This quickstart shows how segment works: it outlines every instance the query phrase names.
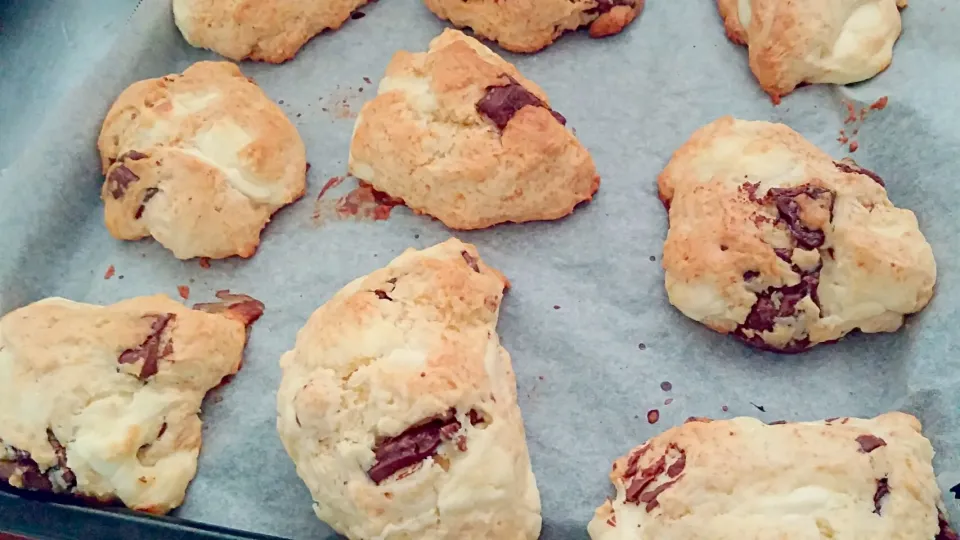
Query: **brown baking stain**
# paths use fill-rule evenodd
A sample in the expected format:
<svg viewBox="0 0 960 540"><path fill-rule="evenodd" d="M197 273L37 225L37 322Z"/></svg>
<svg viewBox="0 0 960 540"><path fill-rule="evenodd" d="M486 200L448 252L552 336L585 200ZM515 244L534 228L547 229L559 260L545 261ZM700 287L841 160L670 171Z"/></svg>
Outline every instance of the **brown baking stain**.
<svg viewBox="0 0 960 540"><path fill-rule="evenodd" d="M723 412L728 412L729 410L728 406L723 404L721 408Z"/></svg>
<svg viewBox="0 0 960 540"><path fill-rule="evenodd" d="M665 407L667 405L669 405L674 401L673 398L668 398L666 399L665 399L664 403Z"/></svg>
<svg viewBox="0 0 960 540"><path fill-rule="evenodd" d="M360 181L357 187L345 195L335 200L326 199L322 198L327 190L339 185L345 178L332 177L324 187L316 202L313 217L314 221L319 224L331 217L341 220L348 219L375 221L381 221L389 218L393 208L403 204L403 200L391 196L375 189L368 183Z"/></svg>
<svg viewBox="0 0 960 540"><path fill-rule="evenodd" d="M356 119L358 113L359 107L362 103L362 92L361 87L354 88L337 85L336 89L324 100L327 105L321 109L325 112L327 112L337 119Z"/></svg>
<svg viewBox="0 0 960 540"><path fill-rule="evenodd" d="M668 392L672 390L672 385L673 384L668 381L663 381L660 385L661 390L665 392Z"/></svg>
<svg viewBox="0 0 960 540"><path fill-rule="evenodd" d="M107 269L104 275L104 279L107 280L113 277L115 273L115 269L114 265L110 265Z"/></svg>

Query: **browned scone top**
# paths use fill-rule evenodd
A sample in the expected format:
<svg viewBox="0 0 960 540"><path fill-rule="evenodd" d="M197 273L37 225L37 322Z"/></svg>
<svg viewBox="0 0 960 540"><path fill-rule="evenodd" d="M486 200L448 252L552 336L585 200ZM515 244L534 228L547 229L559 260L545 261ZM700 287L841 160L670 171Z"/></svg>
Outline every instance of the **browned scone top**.
<svg viewBox="0 0 960 540"><path fill-rule="evenodd" d="M907 0L810 0L794 1L772 0L716 0L728 37L735 43L748 46L750 67L764 90L776 101L803 83L823 83L848 84L869 79L887 68L892 61L893 47L901 32L900 9L907 7Z"/></svg>
<svg viewBox="0 0 960 540"><path fill-rule="evenodd" d="M311 491L317 516L349 539L488 540L536 540L541 529L540 500L529 457L510 355L500 344L496 325L507 279L482 261L475 247L452 239L424 250L408 250L386 266L348 284L312 315L298 334L295 347L280 359L283 375L278 397L278 432L301 477Z"/></svg>
<svg viewBox="0 0 960 540"><path fill-rule="evenodd" d="M245 78L236 65L226 62L199 62L179 74L137 82L122 92L107 114L97 143L106 179L102 189L107 230L117 239L134 240L152 236L180 259L196 257L224 258L234 255L248 257L256 253L261 231L277 210L301 197L305 189L306 168L305 147L295 127L251 79Z"/></svg>
<svg viewBox="0 0 960 540"><path fill-rule="evenodd" d="M479 36L498 43L502 47L510 51L527 53L539 51L551 44L565 32L588 26L590 37L599 38L619 33L641 13L646 0L472 0L425 0L426 6L439 17L446 20L461 28L470 28Z"/></svg>
<svg viewBox="0 0 960 540"><path fill-rule="evenodd" d="M617 494L598 508L588 528L591 540L800 540L827 538L835 540L884 539L911 540L949 540L957 538L946 522L945 509L932 465L933 448L922 434L919 420L907 414L892 411L872 419L836 418L823 421L766 425L756 419L743 417L727 420L692 419L653 438L614 462L610 477Z"/></svg>
<svg viewBox="0 0 960 540"><path fill-rule="evenodd" d="M936 278L936 267L931 246L927 243L912 212L892 205L880 177L848 160L837 162L785 125L737 120L726 116L698 130L674 155L659 177L659 194L669 212L669 229L664 247L665 284L670 302L689 317L721 333L731 333L754 346L785 352L798 352L816 344L838 339L857 328L864 332L891 332L901 327L905 315L920 311L931 299Z"/></svg>
<svg viewBox="0 0 960 540"><path fill-rule="evenodd" d="M235 61L247 59L277 63L292 59L303 45L316 35L326 30L336 30L348 19L353 11L365 4L369 0L334 0L314 1L292 0L173 0L173 13L177 25L186 40L193 46L212 50Z"/></svg>
<svg viewBox="0 0 960 540"><path fill-rule="evenodd" d="M246 323L260 315L263 305L247 297L222 314L212 314L187 308L163 295L133 298L108 306L84 304L51 297L16 310L0 318L0 479L17 488L67 494L84 498L120 502L133 509L164 514L182 503L187 485L195 475L201 440L200 404L206 392L239 369L246 340Z"/></svg>
<svg viewBox="0 0 960 540"><path fill-rule="evenodd" d="M403 202L416 212L432 215L453 229L479 229L500 223L556 219L571 213L577 204L590 200L598 188L600 180L590 154L565 126L565 119L551 108L544 90L521 75L517 69L477 41L456 30L447 30L432 41L426 53L398 52L390 62L375 99L365 104L356 122L349 157L349 173Z"/></svg>

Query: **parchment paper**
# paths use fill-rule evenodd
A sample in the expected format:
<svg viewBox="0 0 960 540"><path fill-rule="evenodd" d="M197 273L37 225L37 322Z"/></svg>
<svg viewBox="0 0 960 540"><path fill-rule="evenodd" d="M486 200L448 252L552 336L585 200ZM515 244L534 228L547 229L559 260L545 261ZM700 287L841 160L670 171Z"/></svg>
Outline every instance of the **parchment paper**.
<svg viewBox="0 0 960 540"><path fill-rule="evenodd" d="M502 341L513 357L533 464L543 501L543 539L582 539L593 511L610 492L607 475L611 461L649 437L692 416L729 417L748 414L767 421L874 415L897 408L919 415L937 452L935 465L954 525L960 523L960 504L948 490L960 481L960 342L957 325L960 290L957 156L960 110L955 88L960 76L960 6L947 0L918 1L904 12L904 30L891 69L869 82L851 87L814 86L801 89L773 108L747 68L746 50L727 42L712 0L655 0L624 34L593 41L582 32L569 34L538 55L503 55L543 88L592 154L604 179L596 200L557 222L502 226L460 235L513 281L498 324ZM444 26L416 0L386 0L363 8L366 17L312 40L293 62L278 66L244 63L241 68L282 104L305 140L311 165L307 197L275 216L254 258L217 261L206 271L194 261L179 262L156 242L118 242L103 227L95 141L104 112L121 90L136 80L180 71L195 61L217 56L187 46L173 25L168 0L145 0L103 63L91 66L85 81L52 104L33 144L0 178L0 306L3 312L53 294L98 304L161 291L176 297L177 285L191 286L191 302L208 300L216 289L228 288L263 299L268 311L254 327L241 374L204 403L204 445L198 472L179 517L292 538L333 538L332 532L312 515L309 497L275 433L275 393L280 377L278 361L310 314L351 279L382 266L408 247L427 247L452 235L440 223L398 207L388 221L314 221L314 201L327 178L344 174L354 115L371 96L390 57L398 49L421 51ZM939 278L934 301L895 335L856 335L795 357L761 353L688 320L666 302L660 260L667 218L656 196L655 178L673 152L699 126L725 114L787 123L839 159L847 152L836 140L847 112L842 100L853 100L858 109L888 95L889 106L860 125L856 160L885 178L892 201L916 212L937 257ZM646 413L659 409L659 422L649 425ZM116 277L102 278L109 264L116 265Z"/></svg>

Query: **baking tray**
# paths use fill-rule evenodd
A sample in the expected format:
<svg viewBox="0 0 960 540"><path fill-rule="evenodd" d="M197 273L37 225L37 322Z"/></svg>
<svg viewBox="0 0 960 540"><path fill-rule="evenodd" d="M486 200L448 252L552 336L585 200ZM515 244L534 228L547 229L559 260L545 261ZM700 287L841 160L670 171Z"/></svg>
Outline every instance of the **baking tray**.
<svg viewBox="0 0 960 540"><path fill-rule="evenodd" d="M566 219L457 234L512 280L497 328L513 359L533 465L543 501L543 540L583 539L593 511L610 492L607 474L611 461L644 440L692 416L755 416L765 421L875 415L896 408L918 415L937 452L935 466L953 523L960 522L960 504L948 490L960 482L960 348L956 325L960 303L960 221L954 209L960 201L955 153L960 144L960 100L953 99L960 72L960 8L944 2L919 2L904 12L905 31L890 69L870 82L848 87L814 86L801 89L774 108L747 69L745 51L727 41L711 0L650 1L643 15L623 34L599 41L575 32L537 55L503 55L545 90L594 157L603 180L597 198ZM209 300L218 288L247 293L266 302L266 314L254 325L241 372L204 402L204 438L198 473L181 508L169 519L143 518L112 510L96 510L0 495L0 528L58 539L64 522L103 527L81 538L127 538L169 534L230 534L215 527L289 538L334 538L332 532L312 515L309 496L275 434L275 392L280 380L279 360L311 313L351 279L379 268L407 248L430 246L452 235L441 223L397 207L387 221L342 220L330 215L330 202L352 189L350 179L315 202L329 178L343 175L356 111L375 93L376 83L395 50L421 51L445 27L416 0L390 0L363 7L366 16L311 41L292 62L279 66L245 63L241 65L287 113L303 135L310 164L307 197L276 215L253 259L215 261L205 270L195 261L178 261L155 242L117 242L103 229L96 136L109 103L131 82L182 70L195 61L217 56L187 46L174 27L167 0L144 0L103 61L89 67L89 75L50 106L29 146L0 177L0 313L53 294L98 304L161 291L175 297L178 284L191 286L191 302ZM839 159L849 147L838 143L839 130L858 128L856 160L885 177L892 201L916 212L938 261L938 286L933 302L896 334L854 336L794 357L755 351L684 318L666 300L660 261L667 220L656 194L655 178L673 152L699 127L724 114L786 123ZM844 125L848 103L860 110L886 95L890 104L857 125ZM117 268L114 278L103 279L109 264Z"/></svg>

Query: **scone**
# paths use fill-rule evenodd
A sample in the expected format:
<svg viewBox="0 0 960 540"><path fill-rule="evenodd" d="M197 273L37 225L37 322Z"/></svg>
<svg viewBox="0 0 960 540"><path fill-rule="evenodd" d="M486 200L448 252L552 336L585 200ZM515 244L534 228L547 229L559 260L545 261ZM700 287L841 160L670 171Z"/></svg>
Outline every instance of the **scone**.
<svg viewBox="0 0 960 540"><path fill-rule="evenodd" d="M536 52L548 46L566 32L588 26L590 36L596 38L604 37L619 33L639 15L644 6L645 0L520 0L516 1L488 0L425 0L427 7L442 19L448 20L457 27L469 27L479 36L495 42L508 51L525 53Z"/></svg>
<svg viewBox="0 0 960 540"><path fill-rule="evenodd" d="M599 507L588 528L592 540L860 540L864 539L931 540L957 540L947 523L945 509L932 467L933 449L922 433L918 419L896 411L871 419L837 418L824 421L770 425L745 417L722 421L693 419L651 439L614 463L610 478L616 490L616 496Z"/></svg>
<svg viewBox="0 0 960 540"><path fill-rule="evenodd" d="M398 52L390 62L375 99L365 104L356 122L349 157L349 173L403 202L416 212L432 215L452 229L479 229L500 223L558 219L572 212L577 204L590 200L599 186L599 176L589 154L565 127L565 118L551 109L544 91L521 75L517 69L477 41L456 30L446 30L431 42L427 53Z"/></svg>
<svg viewBox="0 0 960 540"><path fill-rule="evenodd" d="M0 320L0 480L15 487L121 503L132 509L162 514L182 504L187 486L195 475L201 439L200 403L207 391L238 370L246 340L246 326L261 314L263 305L248 297L234 297L220 315L192 310L162 295L130 299L105 307L54 298L45 299L9 313Z"/></svg>
<svg viewBox="0 0 960 540"><path fill-rule="evenodd" d="M531 469L509 353L500 345L495 326L507 279L482 262L474 246L453 239L421 251L408 250L385 267L350 283L313 314L298 335L295 348L282 356L283 377L278 395L278 433L312 495L317 516L349 539L533 540L539 536L541 524L539 492Z"/></svg>
<svg viewBox="0 0 960 540"><path fill-rule="evenodd" d="M926 241L912 212L895 207L888 199L881 177L848 161L836 162L785 125L743 121L725 117L700 129L675 154L659 178L659 194L669 212L669 230L664 248L665 283L670 302L686 315L721 333L731 333L755 347L784 352L799 352L818 343L836 340L855 329L868 332L893 332L903 324L904 316L921 310L932 297L937 271L931 247Z"/></svg>
<svg viewBox="0 0 960 540"><path fill-rule="evenodd" d="M811 0L793 1L771 0L717 0L728 37L735 43L748 46L750 67L762 87L776 101L803 83L822 83L849 84L871 78L887 68L892 61L893 47L901 32L900 9L907 7L907 0Z"/></svg>
<svg viewBox="0 0 960 540"><path fill-rule="evenodd" d="M210 49L226 57L237 61L245 59L278 63L292 59L303 45L316 35L328 29L337 30L356 9L366 4L368 0L336 0L314 1L290 0L173 0L173 11L176 24L187 42L196 47Z"/></svg>
<svg viewBox="0 0 960 540"><path fill-rule="evenodd" d="M276 211L304 195L306 180L305 147L294 126L252 80L246 78L234 64L223 62L199 62L182 73L138 82L124 90L108 112L98 142L105 179L102 189L107 230L117 239L134 240L152 236L180 259L196 257L223 258L235 255L248 258L256 251L262 230Z"/></svg>

